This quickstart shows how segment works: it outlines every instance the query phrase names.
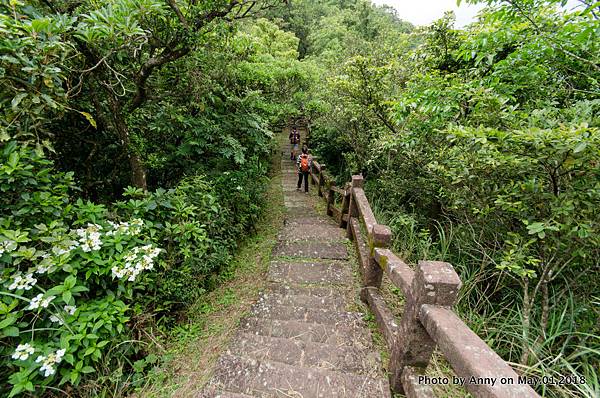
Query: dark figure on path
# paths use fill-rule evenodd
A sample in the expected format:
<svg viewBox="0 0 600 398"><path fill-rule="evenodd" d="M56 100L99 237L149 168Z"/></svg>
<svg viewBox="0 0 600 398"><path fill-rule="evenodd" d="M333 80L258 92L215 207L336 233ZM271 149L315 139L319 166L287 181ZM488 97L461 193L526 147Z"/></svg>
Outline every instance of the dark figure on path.
<svg viewBox="0 0 600 398"><path fill-rule="evenodd" d="M308 178L310 171L312 167L312 157L308 153L308 148L305 144L302 149L302 153L298 156L297 161L298 174L299 178L298 179L297 190L300 191L301 189L302 180L304 179L304 189L305 193L308 193Z"/></svg>
<svg viewBox="0 0 600 398"><path fill-rule="evenodd" d="M296 158L300 141L300 135L295 126L291 132L290 131L289 137L291 148L291 153L290 160L294 161Z"/></svg>

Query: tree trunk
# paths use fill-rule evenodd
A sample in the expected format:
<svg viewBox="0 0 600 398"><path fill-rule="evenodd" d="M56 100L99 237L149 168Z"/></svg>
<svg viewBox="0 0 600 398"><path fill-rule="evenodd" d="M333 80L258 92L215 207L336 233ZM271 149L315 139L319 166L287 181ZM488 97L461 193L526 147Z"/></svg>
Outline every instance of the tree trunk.
<svg viewBox="0 0 600 398"><path fill-rule="evenodd" d="M520 364L525 365L527 364L530 350L529 341L531 318L532 301L529 296L529 285L528 280L526 277L523 284L523 311L522 315L523 317L522 332L521 353Z"/></svg>
<svg viewBox="0 0 600 398"><path fill-rule="evenodd" d="M108 94L108 98L112 114L114 125L121 144L125 151L128 158L131 171L131 185L135 187L143 189L145 193L147 189L146 173L144 165L139 156L131 147L130 138L128 128L122 113L122 106L117 98L115 98L114 94L109 92Z"/></svg>

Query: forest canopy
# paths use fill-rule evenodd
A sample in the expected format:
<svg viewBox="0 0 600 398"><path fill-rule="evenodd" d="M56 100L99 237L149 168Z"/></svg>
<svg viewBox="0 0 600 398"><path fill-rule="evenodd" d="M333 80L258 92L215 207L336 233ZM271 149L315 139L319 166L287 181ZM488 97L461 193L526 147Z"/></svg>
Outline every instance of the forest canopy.
<svg viewBox="0 0 600 398"><path fill-rule="evenodd" d="M14 396L130 394L145 385L150 369L160 361L146 332L169 333L185 320L189 305L219 285L224 270L262 213L275 135L294 117L309 123L311 151L343 185L352 174L362 173L376 216L393 229L393 249L410 262L431 258L452 262L464 283L456 311L495 351L529 375L575 375L587 379L585 384L542 387L537 392L550 397L593 397L600 393L600 283L598 279L600 246L600 4L582 0L579 7L568 11L561 0L468 0L486 5L475 22L458 30L452 12L428 26L417 27L401 19L395 9L362 0L290 1L186 0L30 1L6 0L0 6L0 395Z"/></svg>

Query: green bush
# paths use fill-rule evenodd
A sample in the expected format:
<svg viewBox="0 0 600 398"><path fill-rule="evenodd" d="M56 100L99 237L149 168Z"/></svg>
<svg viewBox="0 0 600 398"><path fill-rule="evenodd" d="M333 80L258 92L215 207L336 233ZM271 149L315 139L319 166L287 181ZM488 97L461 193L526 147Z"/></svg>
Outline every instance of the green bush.
<svg viewBox="0 0 600 398"><path fill-rule="evenodd" d="M265 167L259 162L250 162L244 170L223 173L211 183L206 177L196 176L183 179L176 188L146 193L130 187L125 193L126 200L107 206L72 199L71 194L75 187L72 174L57 172L42 154L28 147L11 142L1 147L0 170L0 257L1 272L0 311L2 318L0 322L0 390L11 396L38 388L58 388L66 383L76 385L87 377L98 378L97 372L133 365L123 363L123 359L139 357L140 347L131 338L134 317L144 315L170 321L178 311L191 304L206 290L214 287L215 279L233 254L240 235L250 227L259 213L265 181Z"/></svg>

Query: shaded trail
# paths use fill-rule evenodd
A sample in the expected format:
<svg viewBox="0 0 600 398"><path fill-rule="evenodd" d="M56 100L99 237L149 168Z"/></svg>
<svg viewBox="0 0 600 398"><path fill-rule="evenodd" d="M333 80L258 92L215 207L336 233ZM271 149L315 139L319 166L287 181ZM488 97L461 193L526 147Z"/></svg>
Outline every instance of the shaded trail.
<svg viewBox="0 0 600 398"><path fill-rule="evenodd" d="M279 242L273 251L269 269L267 287L233 337L226 352L219 358L214 376L199 397L211 398L274 397L314 398L341 397L390 397L388 379L382 374L380 357L373 346L370 333L361 313L354 312L357 283L353 278L344 233L330 218L317 212L314 208L312 196L296 191L297 176L295 166L288 158L288 147L282 135L280 142L283 154L281 166L284 203L287 211L286 222L279 234Z"/></svg>

